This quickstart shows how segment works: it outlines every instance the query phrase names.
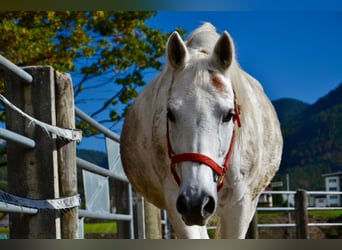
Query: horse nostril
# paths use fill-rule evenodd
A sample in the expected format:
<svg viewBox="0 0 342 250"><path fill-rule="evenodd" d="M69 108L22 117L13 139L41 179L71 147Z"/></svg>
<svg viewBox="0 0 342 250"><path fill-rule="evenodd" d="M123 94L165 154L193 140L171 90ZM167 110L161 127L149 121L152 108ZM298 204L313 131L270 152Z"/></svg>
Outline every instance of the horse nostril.
<svg viewBox="0 0 342 250"><path fill-rule="evenodd" d="M203 200L201 212L203 217L206 218L213 214L215 210L216 205L215 203L215 199L211 196L206 196Z"/></svg>
<svg viewBox="0 0 342 250"><path fill-rule="evenodd" d="M176 207L178 212L183 215L187 215L189 213L195 213L197 210L197 213L201 215L202 218L206 218L213 214L215 210L216 206L216 204L215 199L211 196L205 196L201 199L197 200L197 202L191 202L187 199L186 195L183 194L178 197L176 204Z"/></svg>
<svg viewBox="0 0 342 250"><path fill-rule="evenodd" d="M181 216L186 225L198 225L203 226L215 211L216 207L216 201L214 197L207 194L203 192L201 193L190 193L182 192L178 197L176 203L176 207L178 212Z"/></svg>
<svg viewBox="0 0 342 250"><path fill-rule="evenodd" d="M176 204L177 210L180 214L187 214L188 210L188 205L186 199L184 195L180 195L177 200Z"/></svg>

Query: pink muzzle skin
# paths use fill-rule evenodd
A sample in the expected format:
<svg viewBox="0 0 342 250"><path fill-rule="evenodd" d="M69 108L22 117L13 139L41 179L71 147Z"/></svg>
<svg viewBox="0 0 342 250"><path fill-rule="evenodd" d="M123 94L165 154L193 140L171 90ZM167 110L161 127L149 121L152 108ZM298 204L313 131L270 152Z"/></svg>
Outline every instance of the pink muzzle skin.
<svg viewBox="0 0 342 250"><path fill-rule="evenodd" d="M170 166L172 175L179 186L180 186L180 179L177 173L176 168L176 164L182 162L189 161L198 162L206 165L212 169L216 173L218 177L217 186L217 191L220 191L223 186L225 181L224 177L228 169L229 165L232 155L234 147L235 139L235 129L233 132L230 144L225 160L224 164L222 166L218 164L211 158L203 154L192 152L185 153L179 154L174 154L172 148L170 141L169 134L169 125L167 120L167 141L168 155L171 162ZM233 117L233 122L237 122L238 127L241 127L241 123L239 115L240 115L240 110L238 106L234 100L235 110L235 114Z"/></svg>

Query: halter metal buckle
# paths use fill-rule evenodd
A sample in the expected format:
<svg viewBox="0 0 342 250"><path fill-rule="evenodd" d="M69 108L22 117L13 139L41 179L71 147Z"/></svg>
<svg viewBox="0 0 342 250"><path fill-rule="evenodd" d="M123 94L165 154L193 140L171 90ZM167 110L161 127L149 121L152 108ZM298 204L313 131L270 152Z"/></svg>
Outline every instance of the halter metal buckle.
<svg viewBox="0 0 342 250"><path fill-rule="evenodd" d="M225 174L220 175L222 176L218 176L218 186L222 185L225 175Z"/></svg>

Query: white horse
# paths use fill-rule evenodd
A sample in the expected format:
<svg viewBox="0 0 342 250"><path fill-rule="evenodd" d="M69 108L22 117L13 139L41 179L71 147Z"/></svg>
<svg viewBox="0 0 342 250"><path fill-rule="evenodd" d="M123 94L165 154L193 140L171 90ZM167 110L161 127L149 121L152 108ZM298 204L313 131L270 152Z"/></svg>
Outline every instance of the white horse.
<svg viewBox="0 0 342 250"><path fill-rule="evenodd" d="M216 32L215 27L206 22L191 34L185 43L176 31L168 39L166 52L167 64L163 70L138 96L127 112L121 138L121 156L125 171L134 189L159 208L166 209L177 238L208 238L206 227L209 218L216 212L220 217L222 238L244 238L256 208L259 195L270 182L280 164L282 148L282 139L279 122L273 106L264 93L259 82L242 70L236 61L234 45L231 36L225 31L220 37Z"/></svg>

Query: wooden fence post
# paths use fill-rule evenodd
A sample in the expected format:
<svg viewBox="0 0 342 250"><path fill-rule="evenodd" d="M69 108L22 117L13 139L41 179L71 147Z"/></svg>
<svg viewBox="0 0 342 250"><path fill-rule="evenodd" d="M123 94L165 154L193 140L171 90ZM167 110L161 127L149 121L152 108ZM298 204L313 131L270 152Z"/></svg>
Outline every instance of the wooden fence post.
<svg viewBox="0 0 342 250"><path fill-rule="evenodd" d="M300 189L296 191L295 197L296 213L296 238L299 239L308 239L308 214L307 210L308 204L308 200L307 195L305 190Z"/></svg>
<svg viewBox="0 0 342 250"><path fill-rule="evenodd" d="M161 217L160 210L151 203L149 202L145 199L144 201L145 221L145 225L146 239L162 239Z"/></svg>
<svg viewBox="0 0 342 250"><path fill-rule="evenodd" d="M6 125L8 129L31 138L36 142L36 147L29 150L11 141L7 141L8 173L8 180L9 192L12 194L32 199L49 199L58 198L59 194L56 143L56 138L40 127L31 125L30 122L19 114L6 107ZM28 114L43 122L54 125L56 125L54 72L52 67L47 67L35 66L23 68L33 77L32 83L28 84L22 81L17 77L9 74L5 74L5 95L15 105ZM16 214L10 214L10 238L60 238L60 225L59 214L53 210L40 210L38 214L34 215Z"/></svg>
<svg viewBox="0 0 342 250"><path fill-rule="evenodd" d="M76 142L59 139L57 143L59 179L59 185L60 197L67 197L77 195L78 192L77 187L77 177L76 154ZM65 128L75 128L75 119L74 96L72 80L69 74L65 73L60 73L56 71L55 73L56 85L56 123L58 127ZM79 237L78 230L78 208L72 208L61 214L61 237L67 239L75 239Z"/></svg>
<svg viewBox="0 0 342 250"><path fill-rule="evenodd" d="M251 221L249 225L249 226L246 236L247 239L257 239L259 238L258 229L258 219L257 212L256 210Z"/></svg>

